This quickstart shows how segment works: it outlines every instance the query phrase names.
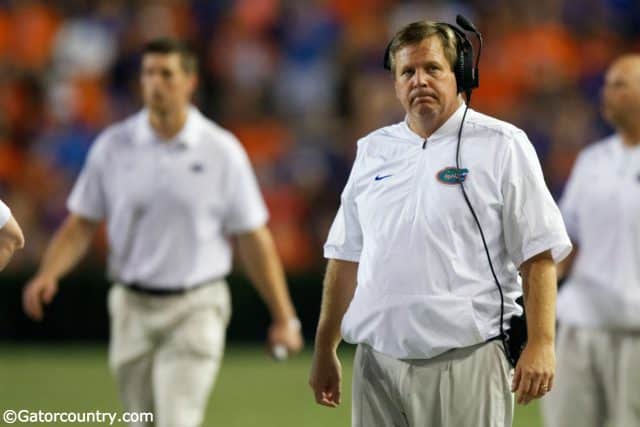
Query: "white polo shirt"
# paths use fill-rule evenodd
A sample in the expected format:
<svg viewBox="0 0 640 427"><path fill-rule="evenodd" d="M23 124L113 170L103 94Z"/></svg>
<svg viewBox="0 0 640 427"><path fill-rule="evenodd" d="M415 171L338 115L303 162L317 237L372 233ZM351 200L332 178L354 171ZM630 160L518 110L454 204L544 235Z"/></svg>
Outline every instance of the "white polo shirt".
<svg viewBox="0 0 640 427"><path fill-rule="evenodd" d="M4 227L11 217L11 212L9 208L5 203L0 200L0 228Z"/></svg>
<svg viewBox="0 0 640 427"><path fill-rule="evenodd" d="M426 142L403 122L377 130L359 141L356 160L341 198L341 204L325 245L325 257L359 262L357 285L354 297L342 321L342 336L349 343L366 343L378 351L397 358L431 358L450 349L473 345L499 335L500 297L491 273L478 229L464 200L459 185L447 183L446 167L455 167L457 133L464 109L463 105ZM523 132L512 125L470 110L465 121L461 151L461 166L469 170L464 184L470 200L480 220L505 298L505 330L510 316L522 313L515 301L522 293L516 269L522 262L537 254L550 249L556 263L572 249L560 213L547 188L534 149Z"/></svg>
<svg viewBox="0 0 640 427"><path fill-rule="evenodd" d="M583 150L576 162L560 203L569 234L579 249L570 275L560 292L558 302L558 319L564 323L586 327L640 330L640 146L632 147L625 146L619 136L614 135Z"/></svg>
<svg viewBox="0 0 640 427"><path fill-rule="evenodd" d="M68 200L68 207L71 212L94 221L106 220L109 246L109 277L115 281L127 283L136 282L152 287L162 288L187 287L227 275L231 270L232 249L227 236L259 228L266 223L268 215L248 159L241 145L233 135L207 119L196 109L191 107L184 127L172 142L160 141L150 126L148 111L144 110L128 119L106 129L93 144L83 169Z"/></svg>

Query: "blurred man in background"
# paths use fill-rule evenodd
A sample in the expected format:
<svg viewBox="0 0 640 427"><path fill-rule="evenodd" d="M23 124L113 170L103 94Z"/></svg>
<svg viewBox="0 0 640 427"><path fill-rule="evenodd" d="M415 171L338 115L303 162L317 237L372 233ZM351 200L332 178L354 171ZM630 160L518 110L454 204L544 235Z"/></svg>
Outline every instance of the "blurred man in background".
<svg viewBox="0 0 640 427"><path fill-rule="evenodd" d="M317 403L331 407L340 403L341 368L336 352L341 337L358 345L354 364L352 426L448 426L452 427L511 426L513 417L513 393L524 404L545 394L551 388L555 367L554 343L556 282L554 265L572 249L558 209L548 191L534 150L525 133L512 125L467 109L461 91L470 96L472 86L466 73L456 74L466 45L447 24L420 21L400 29L389 45L387 58L394 80L396 94L406 113L405 121L377 130L358 141L358 153L325 246L325 256L329 259L310 381ZM513 372L500 343L504 321L522 311L515 301L524 291L529 340ZM499 291L485 251L492 255L501 284ZM472 213L459 189L463 181L476 213ZM464 135L460 161L465 168L455 167L460 132ZM487 238L485 247L474 218L476 214ZM518 269L524 278L522 288L518 279Z"/></svg>
<svg viewBox="0 0 640 427"><path fill-rule="evenodd" d="M246 154L234 136L204 117L190 102L197 83L197 62L193 53L181 42L169 38L149 42L143 51L141 77L145 109L130 118L107 129L97 138L68 200L69 215L48 246L37 274L24 289L24 310L35 320L43 319L43 303L50 303L57 292L59 279L74 267L85 253L101 222L106 222L109 245L109 276L115 283L109 294L109 310L111 319L110 366L115 376L127 411L154 412L155 426L197 426L202 423L204 410L222 357L226 327L230 316L229 292L224 278L231 269L232 250L229 237L235 237L239 254L254 284L267 305L273 319L268 338L270 347L277 346L285 352L298 352L303 345L299 324L287 290L284 274L266 223L268 215Z"/></svg>
<svg viewBox="0 0 640 427"><path fill-rule="evenodd" d="M555 390L544 400L545 423L550 427L600 427L605 425L620 427L640 425L640 271L640 54L622 56L613 63L606 74L602 100L604 118L615 128L615 134L583 150L576 162L560 204L570 236L575 245L572 255L560 266L559 276L570 268L569 277L560 292L558 304L558 373Z"/></svg>
<svg viewBox="0 0 640 427"><path fill-rule="evenodd" d="M24 247L24 237L21 228L13 216L8 206L4 202L0 201L0 270L4 269L11 259L15 251Z"/></svg>

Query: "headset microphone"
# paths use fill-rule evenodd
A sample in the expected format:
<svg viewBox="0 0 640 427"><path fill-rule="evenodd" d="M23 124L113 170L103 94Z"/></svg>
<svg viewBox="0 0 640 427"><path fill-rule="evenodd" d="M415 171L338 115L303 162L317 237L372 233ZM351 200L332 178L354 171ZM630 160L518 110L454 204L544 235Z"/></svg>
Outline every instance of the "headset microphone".
<svg viewBox="0 0 640 427"><path fill-rule="evenodd" d="M475 26L468 20L463 16L459 14L456 17L456 23L462 28L470 32L475 32L473 33L479 34L479 32Z"/></svg>

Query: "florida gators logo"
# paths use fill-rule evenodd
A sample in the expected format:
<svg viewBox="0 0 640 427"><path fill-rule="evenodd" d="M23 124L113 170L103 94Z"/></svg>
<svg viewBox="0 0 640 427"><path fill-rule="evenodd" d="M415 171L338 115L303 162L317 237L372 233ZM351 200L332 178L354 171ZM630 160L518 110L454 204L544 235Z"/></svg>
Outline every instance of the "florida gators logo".
<svg viewBox="0 0 640 427"><path fill-rule="evenodd" d="M436 178L441 182L445 184L453 185L458 184L464 181L469 172L469 170L465 168L447 167L437 173Z"/></svg>

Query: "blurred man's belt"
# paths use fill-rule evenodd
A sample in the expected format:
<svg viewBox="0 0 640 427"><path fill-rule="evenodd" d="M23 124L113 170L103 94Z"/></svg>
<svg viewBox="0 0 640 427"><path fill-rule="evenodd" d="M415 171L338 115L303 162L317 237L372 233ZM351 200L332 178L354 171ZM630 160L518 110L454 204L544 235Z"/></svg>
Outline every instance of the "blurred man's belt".
<svg viewBox="0 0 640 427"><path fill-rule="evenodd" d="M158 296L170 296L181 295L196 289L221 282L223 278L213 278L189 286L177 287L169 287L153 285L137 282L128 282L117 281L116 284L121 285L126 289L142 294Z"/></svg>

